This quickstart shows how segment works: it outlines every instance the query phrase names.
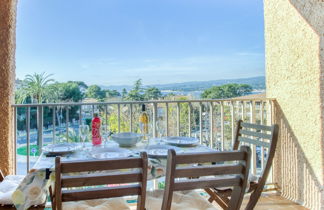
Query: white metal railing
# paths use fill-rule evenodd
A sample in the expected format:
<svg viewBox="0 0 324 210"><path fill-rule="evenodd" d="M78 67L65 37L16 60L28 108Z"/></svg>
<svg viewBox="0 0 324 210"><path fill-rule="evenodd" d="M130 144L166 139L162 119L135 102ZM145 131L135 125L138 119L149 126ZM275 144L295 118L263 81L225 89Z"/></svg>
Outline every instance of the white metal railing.
<svg viewBox="0 0 324 210"><path fill-rule="evenodd" d="M158 137L156 121L163 119L165 127L164 136L192 136L200 139L200 143L219 150L228 150L232 148L235 132L235 122L240 119L253 123L269 125L273 123L272 118L272 99L259 98L261 99L236 99L214 100L182 100L168 101L164 100L154 101L132 101L110 102L86 103L59 103L37 104L18 104L12 105L14 116L14 127L15 133L14 138L16 142L15 154L18 173L22 173L22 170L29 171L32 160L37 158L30 155L32 145L36 145L35 140L40 150L45 143L55 143L57 139L57 132L65 134L67 142L69 139L69 129L77 129L84 119L91 119L93 112L98 112L103 121L108 125L109 129L118 132L138 132L138 122L136 118L141 111L139 106L146 103L150 121L150 132L151 137ZM252 146L252 171L254 174L263 169L264 149L259 150L259 155L256 147ZM26 149L26 156L17 153L17 149L23 147ZM116 117L117 123L114 121L116 127L112 128L112 123L111 115ZM47 120L44 130L44 116L46 115L48 119L50 115L52 123ZM44 142L44 132L47 134ZM260 164L256 164L259 160Z"/></svg>

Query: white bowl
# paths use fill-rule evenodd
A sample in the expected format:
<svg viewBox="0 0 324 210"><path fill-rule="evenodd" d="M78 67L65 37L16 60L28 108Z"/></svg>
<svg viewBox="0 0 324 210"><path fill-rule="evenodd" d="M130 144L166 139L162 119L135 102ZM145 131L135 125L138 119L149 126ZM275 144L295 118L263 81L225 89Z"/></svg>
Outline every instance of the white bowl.
<svg viewBox="0 0 324 210"><path fill-rule="evenodd" d="M144 137L142 136L144 135L135 133L129 132L125 132L121 133L114 134L111 136L112 140L113 140L118 143L121 147L131 147L135 145Z"/></svg>

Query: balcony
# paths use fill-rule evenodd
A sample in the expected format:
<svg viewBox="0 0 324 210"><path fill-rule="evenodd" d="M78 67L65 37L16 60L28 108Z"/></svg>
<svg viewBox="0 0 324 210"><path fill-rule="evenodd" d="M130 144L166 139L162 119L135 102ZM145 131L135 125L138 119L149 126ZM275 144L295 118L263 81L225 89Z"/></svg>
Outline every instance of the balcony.
<svg viewBox="0 0 324 210"><path fill-rule="evenodd" d="M256 99L171 102L147 102L151 118L151 125L150 132L152 136L157 136L156 122L163 116L163 121L167 126L163 135L189 135L200 138L201 143L217 149L230 149L232 142L234 120L240 119L263 124L275 123L279 125L280 129L279 141L273 166L272 176L268 179L268 189L275 188L281 197L271 194L264 194L256 209L268 209L276 207L269 200L274 201L278 209L299 208L303 207L291 206L283 197L292 201L297 202L310 209L324 209L323 146L323 76L324 69L323 36L323 3L319 1L308 0L302 1L280 0L269 0L264 2L265 38L265 67L267 90L267 97L276 99ZM12 105L14 97L13 90L13 85L15 78L15 67L16 4L15 0L1 1L0 12L2 19L0 23L0 59L1 67L0 87L1 91L0 134L0 162L1 168L7 174L15 172L19 174L25 174L33 165L38 155L38 149L47 143L63 141L65 136L70 136L69 129L77 129L82 119L90 117L93 111L100 108L101 118L114 112L114 126L109 129L114 132L123 131L137 131L138 107L139 102L130 102L99 104L55 104L33 105ZM262 168L261 160L263 156L258 148L254 148L252 170L257 174ZM60 121L56 120L57 110L59 110L59 117ZM52 123L46 120L52 114Z"/></svg>
<svg viewBox="0 0 324 210"><path fill-rule="evenodd" d="M33 166L38 158L43 146L49 144L63 142L79 142L79 125L90 121L94 113L98 113L103 123L107 124L109 132L140 132L138 119L141 112L140 108L142 104L146 105L149 118L149 134L150 138L154 138L164 136L188 136L198 138L202 144L219 151L231 150L233 144L235 132L235 124L237 120L241 119L247 122L255 123L265 125L269 125L273 124L274 100L263 97L259 98L242 97L234 99L222 100L148 101L85 103L31 104L25 104L13 105L14 115L14 126L16 143L15 146L15 165L17 174L26 174ZM295 204L276 195L280 190L277 184L274 180L274 174L271 172L264 191L272 193L264 195L257 207L261 209L267 208L278 209L284 206L303 209ZM264 163L268 153L267 149L259 146L252 146L252 157L251 172L256 175L260 174L264 167ZM159 184L156 181L151 184L153 188L158 188Z"/></svg>
<svg viewBox="0 0 324 210"><path fill-rule="evenodd" d="M14 113L14 125L16 144L16 169L18 174L24 174L29 171L35 162L41 150L42 146L51 143L80 141L78 133L79 129L79 125L83 122L92 120L93 113L98 113L104 123L108 126L108 130L114 133L119 132L140 132L138 119L139 117L141 104L146 104L147 110L149 117L149 134L150 138L154 138L164 136L186 136L198 138L201 144L220 151L232 149L235 132L235 124L237 120L241 119L248 122L268 125L272 124L272 106L273 100L264 98L256 99L205 100L171 101L150 101L128 102L80 103L44 104L29 104L13 105ZM252 170L255 175L262 170L264 159L267 155L264 149L258 147L253 150L253 165ZM25 155L20 155L25 151Z"/></svg>

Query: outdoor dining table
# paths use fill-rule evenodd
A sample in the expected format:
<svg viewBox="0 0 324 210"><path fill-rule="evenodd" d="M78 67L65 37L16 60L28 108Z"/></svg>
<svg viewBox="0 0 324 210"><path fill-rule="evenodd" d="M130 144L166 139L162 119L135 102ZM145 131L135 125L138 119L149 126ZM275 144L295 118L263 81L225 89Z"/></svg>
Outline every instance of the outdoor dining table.
<svg viewBox="0 0 324 210"><path fill-rule="evenodd" d="M53 173L55 169L55 156L49 156L44 153L42 153L31 170L24 179L13 194L12 199L15 206L18 210L24 210L29 208L30 206L38 204L46 200L49 186L55 182L55 173ZM115 141L109 141L99 146L94 146L90 143L84 144L80 143L80 149L70 154L62 156L62 161L85 160L95 160L93 154L100 148L118 148L119 146ZM148 163L148 179L151 180L165 176L166 166L166 156L161 156L157 155L151 156L149 154ZM170 147L160 139L151 139L145 142L140 142L133 147L127 149L131 151L133 156L139 155L141 151L149 152L148 149L157 145L162 148L168 148ZM191 147L179 147L171 146L176 149L177 153L188 153L214 151L212 148L199 144Z"/></svg>

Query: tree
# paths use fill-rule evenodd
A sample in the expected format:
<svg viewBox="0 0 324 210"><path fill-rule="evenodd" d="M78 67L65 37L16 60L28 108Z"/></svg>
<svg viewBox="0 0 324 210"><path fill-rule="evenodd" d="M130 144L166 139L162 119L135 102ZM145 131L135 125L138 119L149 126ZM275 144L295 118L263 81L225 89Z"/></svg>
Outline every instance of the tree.
<svg viewBox="0 0 324 210"><path fill-rule="evenodd" d="M136 101L143 101L144 99L142 84L142 80L141 79L137 79L139 80L135 81L133 89L129 92L126 98L127 100Z"/></svg>
<svg viewBox="0 0 324 210"><path fill-rule="evenodd" d="M81 81L68 81L68 83L76 83L81 91L82 92L84 92L88 87L88 86L85 82Z"/></svg>
<svg viewBox="0 0 324 210"><path fill-rule="evenodd" d="M147 100L156 100L161 98L162 97L162 93L161 92L158 88L154 87L150 87L150 88L145 89L144 94L144 99Z"/></svg>
<svg viewBox="0 0 324 210"><path fill-rule="evenodd" d="M225 84L227 85L218 86L214 86L210 88L205 90L201 95L202 98L211 99L221 99L237 97L249 94L253 91L251 90L253 90L251 86L246 84Z"/></svg>
<svg viewBox="0 0 324 210"><path fill-rule="evenodd" d="M105 90L106 97L108 98L112 98L121 96L121 94L116 90L107 90L109 89Z"/></svg>
<svg viewBox="0 0 324 210"><path fill-rule="evenodd" d="M54 102L63 102L61 101L68 102L78 102L82 100L83 98L83 94L80 89L80 87L77 83L69 81L70 82L62 83L56 83L49 86L49 89L51 89L51 93L53 101Z"/></svg>
<svg viewBox="0 0 324 210"><path fill-rule="evenodd" d="M122 94L121 95L123 100L126 99L127 95L127 90L124 88L123 87Z"/></svg>
<svg viewBox="0 0 324 210"><path fill-rule="evenodd" d="M35 73L32 75L26 75L26 76L22 83L21 88L17 91L18 95L17 99L19 104L20 103L26 103L27 98L30 98L32 104L33 103L43 103L47 96L48 87L51 82L55 81L49 77L53 76L51 74L47 75L44 71L43 73L39 74Z"/></svg>
<svg viewBox="0 0 324 210"><path fill-rule="evenodd" d="M90 98L92 98L100 100L104 99L106 95L105 91L101 89L101 87L97 85L92 85L90 86L89 86L86 92L86 96Z"/></svg>

